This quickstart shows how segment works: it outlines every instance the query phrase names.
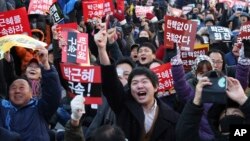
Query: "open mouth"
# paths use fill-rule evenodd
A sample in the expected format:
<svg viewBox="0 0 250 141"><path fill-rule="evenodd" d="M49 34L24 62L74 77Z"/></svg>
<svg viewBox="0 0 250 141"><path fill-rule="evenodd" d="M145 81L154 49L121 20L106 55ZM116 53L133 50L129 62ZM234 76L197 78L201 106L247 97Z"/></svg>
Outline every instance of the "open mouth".
<svg viewBox="0 0 250 141"><path fill-rule="evenodd" d="M135 55L134 54L134 58L137 58L139 56Z"/></svg>
<svg viewBox="0 0 250 141"><path fill-rule="evenodd" d="M141 57L141 61L146 61L146 57Z"/></svg>
<svg viewBox="0 0 250 141"><path fill-rule="evenodd" d="M29 74L34 75L37 73L34 71L29 71Z"/></svg>
<svg viewBox="0 0 250 141"><path fill-rule="evenodd" d="M139 92L137 93L139 97L143 97L146 96L146 92Z"/></svg>

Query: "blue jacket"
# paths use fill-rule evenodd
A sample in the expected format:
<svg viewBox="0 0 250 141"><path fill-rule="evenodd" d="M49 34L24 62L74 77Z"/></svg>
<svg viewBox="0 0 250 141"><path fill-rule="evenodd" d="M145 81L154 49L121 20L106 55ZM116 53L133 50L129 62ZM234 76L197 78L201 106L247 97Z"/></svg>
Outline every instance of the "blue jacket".
<svg viewBox="0 0 250 141"><path fill-rule="evenodd" d="M225 55L226 64L229 66L237 65L237 59L232 52L230 52Z"/></svg>
<svg viewBox="0 0 250 141"><path fill-rule="evenodd" d="M59 78L57 72L53 66L50 70L42 70L42 98L38 100L31 99L27 105L23 107L19 108L14 106L10 101L6 100L0 100L0 126L6 129L20 134L22 141L49 141L48 129L47 122L55 112L59 105L60 100L61 96L60 83Z"/></svg>

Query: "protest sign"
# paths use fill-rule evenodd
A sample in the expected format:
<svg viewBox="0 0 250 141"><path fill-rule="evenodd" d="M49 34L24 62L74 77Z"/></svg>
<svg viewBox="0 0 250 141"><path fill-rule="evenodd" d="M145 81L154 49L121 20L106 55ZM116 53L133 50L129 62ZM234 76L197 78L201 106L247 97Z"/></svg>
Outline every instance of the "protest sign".
<svg viewBox="0 0 250 141"><path fill-rule="evenodd" d="M187 51L189 52L183 51L181 51L181 57L183 64L184 68L186 72L191 70L192 65L193 65L195 60L197 56L201 55L205 55L208 52L209 48L209 44L196 44L193 51Z"/></svg>
<svg viewBox="0 0 250 141"><path fill-rule="evenodd" d="M124 13L124 6L125 8L124 4L124 0L117 0L116 3L116 8L114 8L118 10L116 11L119 13Z"/></svg>
<svg viewBox="0 0 250 141"><path fill-rule="evenodd" d="M113 14L114 10L114 5L112 0L105 0L104 4L103 5L104 9L103 7L103 11L105 15L109 14Z"/></svg>
<svg viewBox="0 0 250 141"><path fill-rule="evenodd" d="M62 52L62 62L79 63L77 64L85 65L89 65L89 57L88 40L88 34L84 33L69 32L63 31L62 34L63 38L66 42L66 45L63 47Z"/></svg>
<svg viewBox="0 0 250 141"><path fill-rule="evenodd" d="M14 10L7 11L5 12L1 12L0 15L0 37L2 36L14 34L26 34L31 35L31 32L28 18L27 13L25 7Z"/></svg>
<svg viewBox="0 0 250 141"><path fill-rule="evenodd" d="M231 33L230 29L220 26L209 26L208 29L209 36L210 40L214 42L218 41L229 42L231 41Z"/></svg>
<svg viewBox="0 0 250 141"><path fill-rule="evenodd" d="M194 7L190 6L186 5L188 6L183 6L182 9L182 13L185 15L189 13L193 8Z"/></svg>
<svg viewBox="0 0 250 141"><path fill-rule="evenodd" d="M182 10L181 9L173 8L172 6L168 5L168 11L167 9L168 14L166 15L171 16L180 17L182 14Z"/></svg>
<svg viewBox="0 0 250 141"><path fill-rule="evenodd" d="M174 42L177 43L181 50L188 51L192 51L193 49L196 34L197 26L197 22L183 19L176 17L169 16L165 16L165 25L164 38L164 42L165 48L173 48L174 46Z"/></svg>
<svg viewBox="0 0 250 141"><path fill-rule="evenodd" d="M242 43L240 42L244 39L250 39L250 22L248 22L244 23L240 28L240 32L237 40L238 43Z"/></svg>
<svg viewBox="0 0 250 141"><path fill-rule="evenodd" d="M47 15L47 12L49 12L49 9L53 3L57 1L58 0L31 0L29 4L28 13L29 14L36 14Z"/></svg>
<svg viewBox="0 0 250 141"><path fill-rule="evenodd" d="M171 69L171 64L169 63L165 63L167 64L164 64L160 66L153 68L152 71L155 72L158 77L159 83L158 92L159 94L163 94L171 89L173 89L173 79Z"/></svg>
<svg viewBox="0 0 250 141"><path fill-rule="evenodd" d="M153 8L155 7L151 6L142 6L136 5L135 7L135 11L136 17L141 18L142 18L146 17L146 13L153 13Z"/></svg>
<svg viewBox="0 0 250 141"><path fill-rule="evenodd" d="M102 104L101 91L101 74L100 67L98 66L80 66L72 64L65 63L61 63L60 65L63 77L67 82L68 80L68 87L67 91L68 91L72 97L76 95L83 95L85 98L85 104Z"/></svg>
<svg viewBox="0 0 250 141"><path fill-rule="evenodd" d="M1 37L0 38L0 59L4 58L3 57L3 54L8 51L9 51L11 47L16 46L27 48L35 50L37 46L38 47L43 46L43 47L47 46L47 44L43 42L37 40L33 38L26 35L20 34L16 34L14 35L8 35Z"/></svg>
<svg viewBox="0 0 250 141"><path fill-rule="evenodd" d="M83 8L84 6L83 10L84 20L85 22L89 20L89 19L93 19L94 17L98 18L102 18L102 17L104 14L104 2L106 1L102 0L94 0L92 1L83 1L82 4Z"/></svg>
<svg viewBox="0 0 250 141"><path fill-rule="evenodd" d="M77 23L74 22L74 23L58 24L58 28L61 32L62 31L69 29L73 29L77 30L77 25L78 27Z"/></svg>
<svg viewBox="0 0 250 141"><path fill-rule="evenodd" d="M49 10L50 11L50 15L51 15L54 22L55 23L60 23L64 18L62 11L58 3L56 2L53 4L52 5Z"/></svg>

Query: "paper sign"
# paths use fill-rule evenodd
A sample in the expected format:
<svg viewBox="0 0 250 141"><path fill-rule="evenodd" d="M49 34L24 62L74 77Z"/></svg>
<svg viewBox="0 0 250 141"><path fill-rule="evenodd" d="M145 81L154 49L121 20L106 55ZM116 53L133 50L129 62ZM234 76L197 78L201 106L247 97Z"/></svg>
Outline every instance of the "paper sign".
<svg viewBox="0 0 250 141"><path fill-rule="evenodd" d="M173 48L174 46L174 42L177 43L181 50L188 51L192 51L193 49L195 39L197 28L197 22L189 20L182 19L177 17L167 16L165 16L165 20L164 43L166 48Z"/></svg>
<svg viewBox="0 0 250 141"><path fill-rule="evenodd" d="M50 11L50 15L52 16L54 23L60 23L64 18L62 11L58 3L56 2L53 4L52 5L49 10Z"/></svg>
<svg viewBox="0 0 250 141"><path fill-rule="evenodd" d="M231 33L230 29L220 26L209 26L208 29L209 36L210 40L214 41L218 41L231 42Z"/></svg>
<svg viewBox="0 0 250 141"><path fill-rule="evenodd" d="M250 22L247 22L245 23L241 26L239 35L237 39L237 42L240 43L242 43L240 42L244 39L250 39Z"/></svg>
<svg viewBox="0 0 250 141"><path fill-rule="evenodd" d="M159 81L158 93L159 92L165 92L173 88L173 79L171 69L171 64L169 63L165 64L164 64L160 66L153 68L152 71L155 72L158 77Z"/></svg>
<svg viewBox="0 0 250 141"><path fill-rule="evenodd" d="M191 11L192 11L193 7L191 6L183 6L182 9L182 13L185 15Z"/></svg>
<svg viewBox="0 0 250 141"><path fill-rule="evenodd" d="M81 66L70 64L65 63L61 63L60 66L62 72L63 78L64 79L68 81L68 92L71 93L71 96L79 95L83 95L85 98L85 104L102 104L101 91L101 71L99 66Z"/></svg>
<svg viewBox="0 0 250 141"><path fill-rule="evenodd" d="M228 7L233 8L235 12L236 11L237 11L238 8L243 9L241 10L246 9L247 4L246 3L246 2L238 0L219 0L219 3L224 3L228 5Z"/></svg>
<svg viewBox="0 0 250 141"><path fill-rule="evenodd" d="M64 24L58 24L58 28L62 31L66 29L73 29L77 30L77 25L78 27L77 23L68 23Z"/></svg>
<svg viewBox="0 0 250 141"><path fill-rule="evenodd" d="M79 63L77 64L85 65L89 65L89 57L88 40L88 34L84 33L68 32L63 31L62 34L63 38L66 42L67 43L65 47L63 47L62 52L62 62Z"/></svg>
<svg viewBox="0 0 250 141"><path fill-rule="evenodd" d="M45 12L49 12L49 9L53 3L57 1L58 0L30 0L28 11L28 14L36 14L47 15L47 13Z"/></svg>
<svg viewBox="0 0 250 141"><path fill-rule="evenodd" d="M124 6L125 8L124 4L124 0L117 0L116 3L117 8L116 6L116 8L118 13L124 13Z"/></svg>
<svg viewBox="0 0 250 141"><path fill-rule="evenodd" d="M2 36L14 34L26 34L31 35L30 25L29 22L27 14L25 7L21 8L14 10L3 12L0 13L0 37Z"/></svg>
<svg viewBox="0 0 250 141"><path fill-rule="evenodd" d="M184 68L186 72L191 70L192 65L193 65L196 58L197 57L200 55L204 55L208 52L209 48L209 44L196 44L194 50L192 51L187 52L183 51L181 51L181 57L183 64Z"/></svg>
<svg viewBox="0 0 250 141"><path fill-rule="evenodd" d="M43 46L43 47L47 46L47 44L38 40L35 39L26 35L20 34L16 34L14 35L8 35L1 37L0 38L0 53L1 55L0 59L4 58L3 57L2 54L3 54L8 51L9 51L11 47L16 46L27 48L35 50L37 48L35 47Z"/></svg>
<svg viewBox="0 0 250 141"><path fill-rule="evenodd" d="M112 0L105 0L105 1L103 5L104 8L103 11L105 15L109 14L113 14L114 10L114 5Z"/></svg>
<svg viewBox="0 0 250 141"><path fill-rule="evenodd" d="M182 10L180 9L174 8L169 5L168 6L168 15L171 16L180 17L182 14Z"/></svg>
<svg viewBox="0 0 250 141"><path fill-rule="evenodd" d="M142 6L136 5L135 9L136 17L141 18L142 18L146 17L146 13L153 13L153 8L155 7L151 6Z"/></svg>
<svg viewBox="0 0 250 141"><path fill-rule="evenodd" d="M83 10L84 20L86 23L88 19L93 19L94 17L101 18L104 14L104 4L103 6L104 0L94 0L92 1L83 1L82 4L83 8L84 6Z"/></svg>

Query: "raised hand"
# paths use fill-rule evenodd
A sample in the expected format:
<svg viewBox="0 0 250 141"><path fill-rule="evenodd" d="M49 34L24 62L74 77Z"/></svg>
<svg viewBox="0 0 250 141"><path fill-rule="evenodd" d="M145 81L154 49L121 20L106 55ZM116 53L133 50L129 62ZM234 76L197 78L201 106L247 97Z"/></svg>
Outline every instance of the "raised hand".
<svg viewBox="0 0 250 141"><path fill-rule="evenodd" d="M116 28L110 28L112 29L108 29L107 33L108 41L109 44L113 44L116 40L117 39L116 36L117 38L116 32Z"/></svg>
<svg viewBox="0 0 250 141"><path fill-rule="evenodd" d="M197 105L201 105L201 99L203 87L208 85L212 85L212 84L209 79L208 77L201 77L203 78L199 79L197 86L196 84L195 96L193 102L193 103Z"/></svg>
<svg viewBox="0 0 250 141"><path fill-rule="evenodd" d="M39 51L37 52L39 59L41 63L44 67L44 69L49 70L50 68L49 62L48 59L48 50L44 47L38 47L35 49Z"/></svg>
<svg viewBox="0 0 250 141"><path fill-rule="evenodd" d="M97 33L94 35L94 39L96 44L98 47L98 49L105 49L106 51L107 38L107 34L106 29L103 29L101 30Z"/></svg>
<svg viewBox="0 0 250 141"><path fill-rule="evenodd" d="M248 98L244 92L243 88L241 86L240 82L238 80L231 77L228 77L227 80L228 85L227 86L227 94L229 98L238 103L241 105L243 105L247 99Z"/></svg>
<svg viewBox="0 0 250 141"><path fill-rule="evenodd" d="M80 119L85 112L85 107L84 103L85 99L82 95L79 95L75 96L72 100L70 104L71 106L72 115L71 113L71 119L76 120L80 120Z"/></svg>

